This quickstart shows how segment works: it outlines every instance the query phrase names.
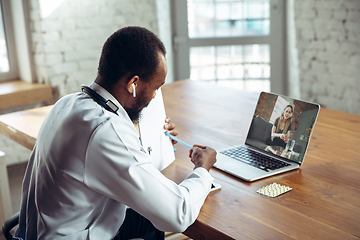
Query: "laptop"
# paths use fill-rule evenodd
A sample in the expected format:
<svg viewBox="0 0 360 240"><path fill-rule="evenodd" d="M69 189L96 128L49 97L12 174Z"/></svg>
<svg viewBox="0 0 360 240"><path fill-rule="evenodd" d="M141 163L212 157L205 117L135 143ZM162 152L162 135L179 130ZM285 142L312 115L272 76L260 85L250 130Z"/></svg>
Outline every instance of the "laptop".
<svg viewBox="0 0 360 240"><path fill-rule="evenodd" d="M257 104L246 139L245 144L225 149L218 151L217 157L217 161L214 166L219 169L246 181L250 182L299 168L303 162L318 115L320 109L320 105L295 99L289 97L271 93L261 92Z"/></svg>

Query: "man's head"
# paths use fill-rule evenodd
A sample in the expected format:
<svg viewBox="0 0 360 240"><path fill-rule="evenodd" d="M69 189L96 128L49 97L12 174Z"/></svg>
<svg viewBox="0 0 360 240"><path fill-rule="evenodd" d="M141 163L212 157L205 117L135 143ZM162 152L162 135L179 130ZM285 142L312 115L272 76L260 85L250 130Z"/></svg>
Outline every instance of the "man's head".
<svg viewBox="0 0 360 240"><path fill-rule="evenodd" d="M108 38L103 47L99 63L98 74L96 81L98 83L114 95L127 112L132 121L137 121L141 111L147 105L155 95L155 91L164 83L167 72L167 68L165 56L166 52L164 45L158 37L150 31L144 28L138 27L126 27L117 31ZM134 98L134 90L136 94Z"/></svg>
<svg viewBox="0 0 360 240"><path fill-rule="evenodd" d="M98 74L103 79L102 83L106 83L106 87L110 88L117 83L117 81L124 79L129 80L136 75L144 81L149 81L151 76L155 73L159 63L158 54L160 51L165 57L166 51L164 45L156 35L147 29L140 27L127 27L120 29L111 35L104 44L101 55L98 68Z"/></svg>
<svg viewBox="0 0 360 240"><path fill-rule="evenodd" d="M124 108L133 122L137 122L140 116L141 110L146 107L149 103L155 96L158 89L165 83L165 79L167 72L167 65L165 56L161 53L158 54L158 60L159 64L154 74L150 78L152 79L149 81L144 83L141 78L137 78L135 75L129 82L127 86L131 83L131 87L127 89L130 93L134 93L136 88L136 98L131 95L131 99L136 101L132 104L124 106ZM136 87L134 90L134 84Z"/></svg>

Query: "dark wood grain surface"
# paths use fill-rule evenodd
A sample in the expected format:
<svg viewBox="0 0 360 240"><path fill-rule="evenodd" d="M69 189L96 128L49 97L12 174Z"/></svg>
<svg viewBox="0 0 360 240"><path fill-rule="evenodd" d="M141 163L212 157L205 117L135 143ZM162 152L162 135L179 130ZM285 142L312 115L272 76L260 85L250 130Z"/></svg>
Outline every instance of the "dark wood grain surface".
<svg viewBox="0 0 360 240"><path fill-rule="evenodd" d="M209 194L196 222L184 233L194 239L360 239L360 116L322 108L320 112L304 162L300 169L250 183L238 179L216 169L210 170L216 181L222 185L222 189ZM164 85L162 89L167 114L177 126L179 138L191 144L204 144L219 149L244 143L257 100L258 94L240 91L206 83L190 81L181 81ZM31 149L35 143L37 134L44 118L50 107L37 109L8 114L0 116L0 133ZM163 171L166 176L179 183L191 172L193 166L188 157L188 149L182 145L176 144L176 161ZM258 189L274 182L291 187L292 190L275 198L268 197L255 193Z"/></svg>

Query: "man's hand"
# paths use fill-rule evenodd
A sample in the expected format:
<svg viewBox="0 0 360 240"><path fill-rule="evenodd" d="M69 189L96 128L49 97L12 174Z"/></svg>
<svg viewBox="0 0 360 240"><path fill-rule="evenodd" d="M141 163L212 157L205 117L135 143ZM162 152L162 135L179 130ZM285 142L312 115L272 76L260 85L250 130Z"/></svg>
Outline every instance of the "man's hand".
<svg viewBox="0 0 360 240"><path fill-rule="evenodd" d="M189 156L194 164L195 165L194 169L199 168L197 167L202 167L209 171L214 164L215 165L217 152L213 149L209 147L198 145L194 145L192 149L189 152Z"/></svg>
<svg viewBox="0 0 360 240"><path fill-rule="evenodd" d="M175 124L170 122L172 120L168 117L166 117L165 122L166 124L164 125L164 129L168 131L165 131L174 136L175 136L179 135L178 134L177 130L175 130L176 125ZM177 141L173 140L171 140L173 145L177 143Z"/></svg>

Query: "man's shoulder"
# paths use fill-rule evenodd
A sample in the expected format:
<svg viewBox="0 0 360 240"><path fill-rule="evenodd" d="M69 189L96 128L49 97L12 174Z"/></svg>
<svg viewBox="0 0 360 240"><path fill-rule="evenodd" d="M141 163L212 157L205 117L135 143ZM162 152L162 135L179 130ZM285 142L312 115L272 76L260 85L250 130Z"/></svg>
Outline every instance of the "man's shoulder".
<svg viewBox="0 0 360 240"><path fill-rule="evenodd" d="M55 103L53 109L59 108L63 108L63 107L68 105L72 102L74 102L78 100L80 98L81 94L80 92L76 92L78 93L74 93L63 96Z"/></svg>
<svg viewBox="0 0 360 240"><path fill-rule="evenodd" d="M126 117L124 111L119 111L119 116L113 113L106 110L97 103L87 95L81 92L77 92L79 93L70 94L63 97L55 104L51 112L51 118L54 120L63 122L65 121L70 124L74 125L79 124L87 124L92 125L88 127L93 128L103 124L105 122L109 121L115 126L122 125L126 125Z"/></svg>
<svg viewBox="0 0 360 240"><path fill-rule="evenodd" d="M103 108L99 105L86 95L80 92L76 93L70 94L63 97L56 102L51 112L52 117L64 121L70 121L74 124L81 122L95 122L93 121L99 122L103 121L107 118Z"/></svg>

